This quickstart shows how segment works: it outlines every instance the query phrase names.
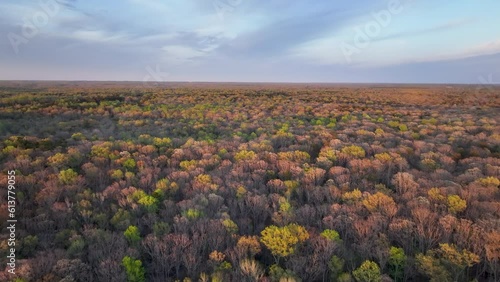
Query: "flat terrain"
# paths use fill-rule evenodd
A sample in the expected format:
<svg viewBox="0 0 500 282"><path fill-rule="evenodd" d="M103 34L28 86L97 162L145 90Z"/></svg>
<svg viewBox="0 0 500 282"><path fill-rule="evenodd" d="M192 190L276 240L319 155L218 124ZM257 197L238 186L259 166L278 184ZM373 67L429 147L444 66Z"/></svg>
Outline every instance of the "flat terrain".
<svg viewBox="0 0 500 282"><path fill-rule="evenodd" d="M425 281L500 281L500 87L480 85L292 84L212 83L60 82L2 81L0 87L0 187L8 187L7 172L13 170L16 176L17 260L16 276L24 281L172 281L189 278L193 281ZM0 220L4 231L8 220L7 189L1 189ZM5 267L9 250L7 232L3 232L0 261ZM6 268L0 281L13 277Z"/></svg>

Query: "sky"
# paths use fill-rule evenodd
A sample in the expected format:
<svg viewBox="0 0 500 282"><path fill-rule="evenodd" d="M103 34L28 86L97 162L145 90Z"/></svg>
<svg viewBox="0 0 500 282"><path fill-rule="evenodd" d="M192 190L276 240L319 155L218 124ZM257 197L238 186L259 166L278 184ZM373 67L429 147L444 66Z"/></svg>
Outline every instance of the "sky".
<svg viewBox="0 0 500 282"><path fill-rule="evenodd" d="M330 0L302 1L280 0L108 0L1 0L0 7L0 80L89 80L112 81L195 81L232 82L312 82L353 83L439 83L500 84L500 0L360 0L352 1Z"/></svg>

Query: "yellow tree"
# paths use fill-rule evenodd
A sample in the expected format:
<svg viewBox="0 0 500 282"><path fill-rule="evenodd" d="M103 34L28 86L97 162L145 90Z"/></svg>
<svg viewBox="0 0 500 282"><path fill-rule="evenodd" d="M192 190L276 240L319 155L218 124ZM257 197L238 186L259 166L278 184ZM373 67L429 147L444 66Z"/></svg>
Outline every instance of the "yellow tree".
<svg viewBox="0 0 500 282"><path fill-rule="evenodd" d="M344 202L349 204L354 203L358 201L362 198L362 192L358 189L354 189L354 190L350 192L346 192L342 195L342 199Z"/></svg>
<svg viewBox="0 0 500 282"><path fill-rule="evenodd" d="M381 273L380 268L375 262L366 260L363 263L359 268L355 269L352 273L357 282L380 282L381 280Z"/></svg>
<svg viewBox="0 0 500 282"><path fill-rule="evenodd" d="M449 195L447 198L448 210L450 213L455 214L459 213L465 210L467 206L467 205L466 201L462 199L457 195Z"/></svg>
<svg viewBox="0 0 500 282"><path fill-rule="evenodd" d="M274 225L269 226L264 229L261 233L261 242L269 249L276 260L276 263L278 263L279 258L286 257L294 253L298 244L303 242L309 238L309 234L305 228L296 224L290 224L283 227L278 227Z"/></svg>
<svg viewBox="0 0 500 282"><path fill-rule="evenodd" d="M345 147L342 149L342 153L357 158L364 158L366 153L365 154L365 150L362 147L354 145L352 145L350 146Z"/></svg>
<svg viewBox="0 0 500 282"><path fill-rule="evenodd" d="M392 197L386 195L380 192L376 192L378 193L369 196L362 201L363 205L372 213L379 213L384 215L388 217L392 217L396 214L397 210L397 206Z"/></svg>
<svg viewBox="0 0 500 282"><path fill-rule="evenodd" d="M431 250L425 255L419 253L416 257L418 269L431 278L430 281L444 281L460 281L466 279L466 270L476 264L480 262L479 256L467 250L458 250L456 246L452 244L440 244L438 249Z"/></svg>
<svg viewBox="0 0 500 282"><path fill-rule="evenodd" d="M261 246L258 240L257 236L243 236L238 239L238 241L235 250L239 258L252 258L257 254L261 252Z"/></svg>
<svg viewBox="0 0 500 282"><path fill-rule="evenodd" d="M451 244L440 244L440 253L443 259L445 264L448 265L452 272L455 276L455 281L458 280L459 276L464 273L466 269L480 262L479 256L469 251L464 249L460 251L455 245Z"/></svg>

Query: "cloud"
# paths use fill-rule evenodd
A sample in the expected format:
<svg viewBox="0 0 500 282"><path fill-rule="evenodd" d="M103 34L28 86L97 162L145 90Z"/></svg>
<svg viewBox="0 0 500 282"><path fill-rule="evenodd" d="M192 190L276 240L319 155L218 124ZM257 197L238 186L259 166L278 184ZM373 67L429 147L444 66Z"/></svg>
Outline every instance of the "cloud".
<svg viewBox="0 0 500 282"><path fill-rule="evenodd" d="M382 41L394 39L398 39L411 37L425 35L432 33L445 31L462 27L475 21L471 19L462 19L448 22L443 24L427 28L420 29L416 30L412 30L401 32L391 34L384 36L377 37L372 40L372 42Z"/></svg>
<svg viewBox="0 0 500 282"><path fill-rule="evenodd" d="M246 0L239 1L219 0L224 3L237 3L220 18L212 0L207 1L193 0L180 1L170 0L126 0L121 2L89 0L60 0L62 10L27 43L21 45L19 54L15 55L5 35L11 32L21 33L24 17L31 17L40 9L38 1L19 0L0 2L0 35L5 40L0 40L0 72L3 78L49 78L122 79L141 80L147 73L146 68L159 66L170 74L169 79L187 80L250 81L369 81L401 81L405 79L453 80L456 76L465 79L482 66L487 69L492 65L485 58L495 58L500 51L498 32L494 27L499 24L493 5L500 6L490 0L491 9L476 9L464 1L451 4L421 0L377 37L372 39L370 45L353 58L354 64L347 64L339 46L342 41L351 42L354 36L352 28L373 19L372 13L387 8L388 0L330 1L298 1L272 0L261 2ZM474 68L450 69L467 63ZM431 66L436 66L442 73L434 72Z"/></svg>
<svg viewBox="0 0 500 282"><path fill-rule="evenodd" d="M430 57L426 57L420 58L415 61L420 62L445 61L455 60L488 55L500 54L500 40L494 40L496 41L491 41L484 43L477 44L470 47L467 47L455 52L447 53L436 54L435 56Z"/></svg>
<svg viewBox="0 0 500 282"><path fill-rule="evenodd" d="M443 24L437 25L431 27L390 34L386 36L370 38L366 46L360 47L353 43L348 45L354 49L348 60L343 51L342 46L352 34L336 34L300 44L288 52L290 57L308 63L318 65L347 65L359 68L375 68L394 65L401 65L410 63L433 62L464 59L464 58L488 55L500 53L500 40L478 43L471 41L460 44L452 44L444 40L429 39L427 44L415 37L424 37L433 34L457 29L478 22L469 18L450 21ZM440 39L445 37L434 37Z"/></svg>
<svg viewBox="0 0 500 282"><path fill-rule="evenodd" d="M110 43L119 43L128 38L128 35L110 34L103 30L78 30L69 35L69 37L77 40L81 42L89 42Z"/></svg>
<svg viewBox="0 0 500 282"><path fill-rule="evenodd" d="M257 5L256 10L263 15L264 21L252 23L259 28L240 33L234 38L222 46L217 50L219 54L232 57L261 58L280 57L290 50L306 42L318 39L330 34L334 33L355 19L368 13L380 5L384 1L359 1L359 5L350 5L344 2L333 5L324 2L302 3L293 2L293 4L288 1L270 1Z"/></svg>
<svg viewBox="0 0 500 282"><path fill-rule="evenodd" d="M161 49L165 52L165 60L172 63L180 63L178 64L185 63L191 61L197 57L203 56L205 54L204 52L187 46L177 45L172 45L168 46L165 46Z"/></svg>

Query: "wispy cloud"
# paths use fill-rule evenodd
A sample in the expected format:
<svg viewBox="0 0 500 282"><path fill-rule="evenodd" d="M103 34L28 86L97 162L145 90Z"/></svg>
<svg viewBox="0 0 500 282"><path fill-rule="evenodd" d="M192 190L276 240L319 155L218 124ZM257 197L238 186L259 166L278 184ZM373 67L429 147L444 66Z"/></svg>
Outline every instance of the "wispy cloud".
<svg viewBox="0 0 500 282"><path fill-rule="evenodd" d="M170 75L168 79L209 80L322 81L399 81L413 77L450 81L455 77L464 79L470 76L476 82L477 73L492 73L490 58L497 58L500 51L500 20L496 12L500 9L498 0L484 0L480 6L464 0L454 2L423 0L417 1L402 14L393 16L391 24L382 30L359 55L353 57L353 64L347 64L339 46L342 41L352 42L356 27L365 28L365 24L373 19L373 13L387 8L388 0L330 1L298 1L272 0L261 2L242 0L220 19L213 1L187 0L183 1L169 0L82 1L74 0L57 0L61 7L60 12L41 28L34 39L22 44L18 55L13 56L12 47L7 37L9 33L22 34L23 27L40 9L38 0L0 1L0 78L23 78L27 79L48 78L122 79L141 80L145 75L145 66L158 66ZM484 70L455 67L464 63ZM441 72L434 72L431 66L437 66ZM219 0L225 3L236 3L231 0Z"/></svg>
<svg viewBox="0 0 500 282"><path fill-rule="evenodd" d="M280 56L303 43L319 39L343 27L344 24L361 13L360 9L350 9L347 7L343 9L332 7L323 7L319 6L309 7L308 13L303 15L291 17L278 17L278 20L270 22L258 29L248 32L240 34L235 38L222 46L219 50L222 54L239 57L244 57L267 58L275 56ZM366 6L365 9L370 9Z"/></svg>
<svg viewBox="0 0 500 282"><path fill-rule="evenodd" d="M402 32L393 33L385 36L381 36L374 39L373 38L373 42L380 41L395 39L402 39L417 36L424 36L430 33L444 32L451 29L456 29L464 26L471 23L476 21L473 19L461 19L452 21L442 24L427 28L418 29L414 30L409 30Z"/></svg>
<svg viewBox="0 0 500 282"><path fill-rule="evenodd" d="M443 61L456 60L476 57L489 55L500 54L500 39L497 40L479 44L469 47L464 48L458 51L449 53L441 53L431 57L423 57L414 61L417 62L422 62Z"/></svg>
<svg viewBox="0 0 500 282"><path fill-rule="evenodd" d="M124 35L114 34L110 34L102 30L78 30L71 34L70 37L80 41L87 42L92 42L107 43L112 42L119 43L121 42L125 39L129 38L127 35L123 34Z"/></svg>

